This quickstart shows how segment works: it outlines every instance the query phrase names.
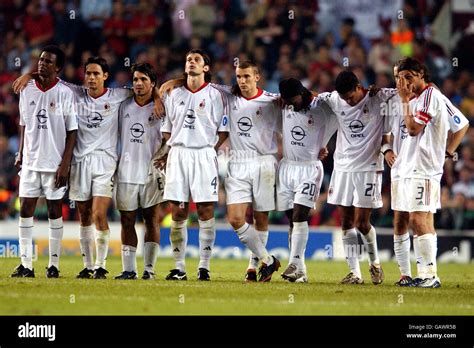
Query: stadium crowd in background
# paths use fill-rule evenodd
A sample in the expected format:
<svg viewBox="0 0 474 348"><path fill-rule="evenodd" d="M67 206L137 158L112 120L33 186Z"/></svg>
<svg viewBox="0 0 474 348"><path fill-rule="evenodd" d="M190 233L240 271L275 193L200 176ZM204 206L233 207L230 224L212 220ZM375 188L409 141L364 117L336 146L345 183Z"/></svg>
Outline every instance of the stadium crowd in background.
<svg viewBox="0 0 474 348"><path fill-rule="evenodd" d="M433 41L433 23L447 1L398 0L382 9L376 5L365 12L373 21L364 21L364 8L354 11L357 0L342 1L266 0L194 0L172 1L147 0L99 1L75 0L64 1L36 0L3 0L0 6L0 66L0 220L15 218L18 214L18 179L13 164L19 141L18 126L19 122L18 97L12 93L11 84L20 74L35 71L41 47L51 43L60 45L67 54L67 63L60 78L78 84L83 83L85 61L91 56L98 55L106 59L111 68L108 87L132 86L129 71L132 63L149 63L158 72L158 84L182 74L184 54L191 49L202 48L211 54L213 82L231 85L235 83L234 70L236 60L252 59L260 66L262 75L261 87L270 92L278 92L278 81L290 77L300 79L308 89L319 92L333 91L336 74L349 66L365 87L374 83L379 87L395 87L392 67L401 56L411 56L425 63L431 72L434 82L469 119L471 126L474 121L474 78L471 63L458 54L459 60L453 65L453 58L468 39L466 33L451 52ZM474 129L470 128L458 152L458 162L446 162L442 185L442 210L435 215L437 229L467 229L474 224ZM341 218L334 206L326 204L328 184L333 165L332 155L335 145L333 140L329 145L330 156L324 160L325 175L317 208L310 219L310 225L341 225ZM383 192L384 207L374 211L373 222L377 227L392 227L393 216L390 206L390 187L388 169L386 165ZM222 185L215 212L217 220L225 222L226 206ZM62 213L65 220L78 220L77 210L65 199ZM284 213L271 212L270 223L287 224ZM38 205L37 217L47 219L46 205ZM109 220L120 220L117 210L109 209ZM221 165L221 175L225 175L225 167ZM197 224L197 213L191 216ZM379 10L378 22L373 20Z"/></svg>

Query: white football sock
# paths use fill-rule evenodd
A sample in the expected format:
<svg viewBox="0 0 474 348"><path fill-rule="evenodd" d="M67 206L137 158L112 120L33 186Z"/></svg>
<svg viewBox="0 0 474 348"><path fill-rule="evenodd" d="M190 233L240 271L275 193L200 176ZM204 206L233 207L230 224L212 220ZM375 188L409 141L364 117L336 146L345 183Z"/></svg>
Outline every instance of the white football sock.
<svg viewBox="0 0 474 348"><path fill-rule="evenodd" d="M412 277L411 273L410 254L410 235L408 232L402 235L394 235L394 250L399 269L402 276L407 276Z"/></svg>
<svg viewBox="0 0 474 348"><path fill-rule="evenodd" d="M33 217L28 218L24 218L20 217L19 220L19 246L20 250L21 264L26 268L33 270L32 263L33 252L32 235L34 222L33 221Z"/></svg>
<svg viewBox="0 0 474 348"><path fill-rule="evenodd" d="M436 258L437 248L436 241L437 239L434 234L429 233L419 236L418 235L419 251L421 256L423 257L425 266L425 278L431 278L437 276L437 269Z"/></svg>
<svg viewBox="0 0 474 348"><path fill-rule="evenodd" d="M210 219L205 221L199 220L199 240L200 256L200 260L198 268L204 268L210 271L210 261L212 254L212 249L214 245L216 235L215 218Z"/></svg>
<svg viewBox="0 0 474 348"><path fill-rule="evenodd" d="M185 272L185 255L187 243L187 225L186 227L187 220L181 221L176 221L172 220L171 224L170 233L170 241L172 249L173 256L175 261L176 268L180 270L181 272Z"/></svg>
<svg viewBox="0 0 474 348"><path fill-rule="evenodd" d="M351 272L358 277L362 279L359 262L359 250L357 234L355 227L347 230L343 230L343 238L342 236L344 250L347 262Z"/></svg>
<svg viewBox="0 0 474 348"><path fill-rule="evenodd" d="M132 272L133 272L137 273L136 252L136 247L126 245L122 245L121 251L122 259L123 271Z"/></svg>
<svg viewBox="0 0 474 348"><path fill-rule="evenodd" d="M154 242L145 242L144 245L144 261L145 271L151 272L154 273L154 269L157 257L158 257L159 249L159 244Z"/></svg>
<svg viewBox="0 0 474 348"><path fill-rule="evenodd" d="M94 229L92 225L88 226L80 226L80 244L81 252L83 259L84 267L90 270L94 270L94 264L93 260L94 254L93 248L94 249L93 241L94 237Z"/></svg>
<svg viewBox="0 0 474 348"><path fill-rule="evenodd" d="M258 256L252 253L250 258L249 260L249 264L248 269L257 269L259 261L259 260ZM268 230L266 231L262 231L256 230L257 235L265 248L268 240Z"/></svg>
<svg viewBox="0 0 474 348"><path fill-rule="evenodd" d="M361 235L364 244L367 250L369 262L370 265L375 265L379 266L380 265L380 261L379 261L377 244L375 228L372 225L369 231L366 235L362 234L363 233L358 230L358 231Z"/></svg>
<svg viewBox="0 0 474 348"><path fill-rule="evenodd" d="M59 269L59 261L61 250L61 243L63 236L63 220L61 216L60 218L56 219L49 219L49 261L48 268L54 266Z"/></svg>
<svg viewBox="0 0 474 348"><path fill-rule="evenodd" d="M417 277L423 279L427 278L425 276L426 269L425 262L422 255L421 254L419 248L418 236L414 234L413 239L413 246L416 263L417 269Z"/></svg>
<svg viewBox="0 0 474 348"><path fill-rule="evenodd" d="M235 231L237 234L240 241L245 245L261 260L268 265L272 263L273 259L268 253L262 242L253 227L247 223L246 223Z"/></svg>
<svg viewBox="0 0 474 348"><path fill-rule="evenodd" d="M106 260L108 252L108 248L110 236L110 230L99 231L97 229L95 232L96 256L95 269L101 268L100 267L105 269L106 264Z"/></svg>
<svg viewBox="0 0 474 348"><path fill-rule="evenodd" d="M289 262L295 264L297 267L298 271L306 272L306 267L304 261L304 255L308 239L309 233L308 222L294 222L293 225L291 248Z"/></svg>

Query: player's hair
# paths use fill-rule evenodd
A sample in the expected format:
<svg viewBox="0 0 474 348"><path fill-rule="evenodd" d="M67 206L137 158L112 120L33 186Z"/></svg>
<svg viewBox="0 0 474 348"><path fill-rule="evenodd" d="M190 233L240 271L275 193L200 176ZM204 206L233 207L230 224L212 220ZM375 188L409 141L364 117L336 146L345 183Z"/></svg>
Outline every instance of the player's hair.
<svg viewBox="0 0 474 348"><path fill-rule="evenodd" d="M405 70L415 71L415 72L423 74L423 78L425 82L431 82L431 77L428 70L427 66L416 59L411 57L407 57L402 59L397 62L398 68L398 72Z"/></svg>
<svg viewBox="0 0 474 348"><path fill-rule="evenodd" d="M261 73L259 71L258 65L254 62L251 60L246 60L238 64L236 68L246 69L249 68L253 68L255 73L257 74ZM238 96L242 96L242 94L240 88L237 83L232 86L231 91L232 94Z"/></svg>
<svg viewBox="0 0 474 348"><path fill-rule="evenodd" d="M84 70L86 70L88 65L91 64L96 64L100 66L104 74L107 73L109 73L109 66L107 62L104 58L95 56L96 57L89 57L84 65Z"/></svg>
<svg viewBox="0 0 474 348"><path fill-rule="evenodd" d="M200 49L193 49L186 53L185 57L186 57L191 54L197 54L201 55L204 61L204 65L208 65L210 68L211 64L211 61L209 55L204 51ZM212 76L211 72L208 70L209 71L205 72L205 82L211 82ZM185 73L184 72L184 76L186 80L188 75L189 74Z"/></svg>
<svg viewBox="0 0 474 348"><path fill-rule="evenodd" d="M47 45L42 49L41 53L46 52L56 55L56 65L60 70L64 67L65 61L65 54L63 50L57 46L55 45Z"/></svg>
<svg viewBox="0 0 474 348"><path fill-rule="evenodd" d="M133 64L131 69L132 75L137 71L144 74L150 78L151 82L156 84L157 80L157 76L155 71L154 71L152 66L148 63L135 63L137 64Z"/></svg>
<svg viewBox="0 0 474 348"><path fill-rule="evenodd" d="M351 71L346 70L341 72L340 72L336 78L335 83L335 88L338 93L342 95L352 91L355 91L356 87L360 84L358 79L356 75Z"/></svg>

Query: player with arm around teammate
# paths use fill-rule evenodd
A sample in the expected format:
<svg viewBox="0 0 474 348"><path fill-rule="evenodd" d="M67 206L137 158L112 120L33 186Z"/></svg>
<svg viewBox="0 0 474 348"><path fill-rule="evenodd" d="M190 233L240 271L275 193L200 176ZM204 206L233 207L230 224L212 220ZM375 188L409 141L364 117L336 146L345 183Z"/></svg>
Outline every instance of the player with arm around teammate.
<svg viewBox="0 0 474 348"><path fill-rule="evenodd" d="M165 99L166 114L161 130L166 145L156 162L156 166L162 166L166 157L166 181L164 191L164 199L170 202L172 213L170 240L176 268L171 270L166 277L167 280L187 280L185 266L185 254L187 242L187 221L190 197L197 205L199 221L199 239L200 261L198 267L198 280L206 281L210 280L210 260L215 239L214 203L218 200L219 177L216 151L228 136L228 118L227 99L224 93L209 83L211 79L210 71L210 59L204 51L196 49L186 53L185 71L186 85L174 89Z"/></svg>
<svg viewBox="0 0 474 348"><path fill-rule="evenodd" d="M338 205L342 216L343 244L350 272L340 283L347 284L363 284L359 261L358 233L360 233L369 256L369 270L373 284L383 283L384 275L379 261L375 228L371 225L370 220L372 209L382 207L381 190L381 185L383 165L383 156L380 151L383 137L388 137L391 129L390 118L383 116L381 107L397 93L387 89L383 89L375 96L371 97L366 89L362 87L354 73L349 71L343 71L336 78L336 90L325 99L338 121L336 148L334 156L334 167L328 192L328 203Z"/></svg>
<svg viewBox="0 0 474 348"><path fill-rule="evenodd" d="M279 86L281 97L286 105L282 111L283 157L278 167L277 178L277 210L285 211L290 221L290 230L289 241L290 251L289 264L281 276L291 282L300 282L304 283L308 281L304 255L309 233L308 222L310 210L314 208L320 191L324 173L323 165L319 159L319 154L336 128L335 117L321 97L315 96L301 84L299 80L292 78L280 82Z"/></svg>
<svg viewBox="0 0 474 348"><path fill-rule="evenodd" d="M64 65L66 55L58 46L47 46L42 50L38 63L38 79L27 83L26 88L20 92L20 132L21 136L20 149L14 165L21 171L19 188L20 204L19 233L19 240L21 263L10 277L35 277L32 263L33 251L32 241L33 223L33 217L37 201L40 196L45 196L48 208L49 232L49 262L46 273L47 278L59 278L59 262L63 232L62 207L62 200L66 192L73 149L75 144L78 125L73 92L66 86L60 83L57 75Z"/></svg>
<svg viewBox="0 0 474 348"><path fill-rule="evenodd" d="M159 224L159 203L163 202L164 177L159 170L154 167L152 160L160 148L162 139L160 129L161 122L153 116L153 106L152 91L157 82L156 74L150 64L144 63L131 66L134 96L124 101L119 108L119 134L121 146L121 151L116 180L117 186L116 203L121 215L122 262L123 272L114 279L137 279L136 251L138 242L135 226L138 208L142 208L145 225L144 246L144 271L141 279L155 279L154 267L159 250L160 237Z"/></svg>

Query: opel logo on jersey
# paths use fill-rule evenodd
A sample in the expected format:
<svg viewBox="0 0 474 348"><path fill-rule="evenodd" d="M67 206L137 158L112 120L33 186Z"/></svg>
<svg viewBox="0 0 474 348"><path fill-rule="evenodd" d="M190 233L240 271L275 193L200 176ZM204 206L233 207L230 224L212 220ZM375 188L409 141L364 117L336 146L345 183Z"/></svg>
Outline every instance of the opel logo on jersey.
<svg viewBox="0 0 474 348"><path fill-rule="evenodd" d="M48 129L46 124L47 120L46 110L45 109L41 109L36 116L39 124L38 127L38 129Z"/></svg>
<svg viewBox="0 0 474 348"><path fill-rule="evenodd" d="M89 128L99 128L101 123L103 120L103 118L101 114L97 112L94 112L87 116L88 123L87 126Z"/></svg>
<svg viewBox="0 0 474 348"><path fill-rule="evenodd" d="M47 122L46 110L45 109L41 109L36 116L40 124L43 124Z"/></svg>
<svg viewBox="0 0 474 348"><path fill-rule="evenodd" d="M246 117L242 117L238 120L237 125L239 129L241 131L236 133L240 136L248 137L251 137L251 134L247 132L249 132L253 126L252 121L250 118Z"/></svg>
<svg viewBox="0 0 474 348"><path fill-rule="evenodd" d="M361 121L357 120L350 121L349 128L353 134L351 134L351 137L364 137L364 135L362 134L358 134L360 133L364 130L365 126L364 125Z"/></svg>
<svg viewBox="0 0 474 348"><path fill-rule="evenodd" d="M134 123L136 124L133 124L131 128L130 128L132 136L135 138L141 138L144 133L144 129L143 125L139 123Z"/></svg>
<svg viewBox="0 0 474 348"><path fill-rule="evenodd" d="M404 120L403 119L400 123L400 127L401 137L402 140L406 138L407 136L408 130L407 132L407 127Z"/></svg>
<svg viewBox="0 0 474 348"><path fill-rule="evenodd" d="M409 131L407 131L407 127L404 120L402 120L400 124L400 129L403 134L405 134Z"/></svg>
<svg viewBox="0 0 474 348"><path fill-rule="evenodd" d="M299 127L300 126L296 126L291 130L291 134L294 140L299 141L303 140L306 136L306 134L303 128Z"/></svg>
<svg viewBox="0 0 474 348"><path fill-rule="evenodd" d="M238 127L239 129L244 132L248 132L253 126L251 119L247 117L242 117L237 121Z"/></svg>
<svg viewBox="0 0 474 348"><path fill-rule="evenodd" d="M187 114L186 112L185 122L188 124L192 124L194 123L196 118L192 109L188 109Z"/></svg>

